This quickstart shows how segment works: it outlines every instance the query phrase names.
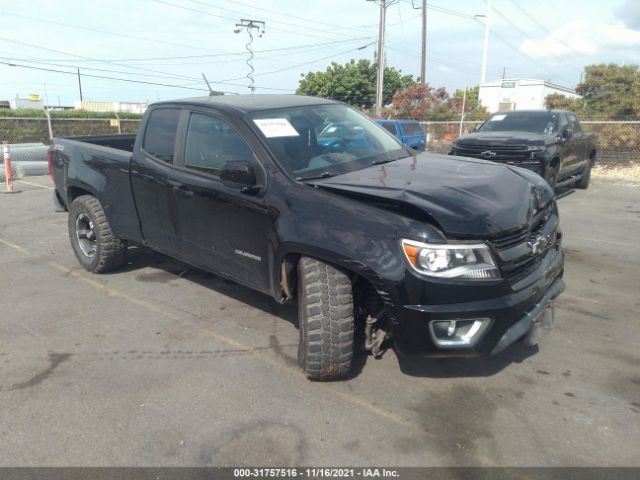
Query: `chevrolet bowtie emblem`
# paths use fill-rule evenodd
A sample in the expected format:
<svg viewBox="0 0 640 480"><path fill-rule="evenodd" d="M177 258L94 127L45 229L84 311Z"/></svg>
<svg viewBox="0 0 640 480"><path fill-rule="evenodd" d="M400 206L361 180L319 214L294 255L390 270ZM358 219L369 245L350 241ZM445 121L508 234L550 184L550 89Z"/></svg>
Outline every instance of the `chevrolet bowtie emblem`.
<svg viewBox="0 0 640 480"><path fill-rule="evenodd" d="M487 159L495 157L497 154L496 152L490 151L484 151L479 154L484 158L488 158Z"/></svg>

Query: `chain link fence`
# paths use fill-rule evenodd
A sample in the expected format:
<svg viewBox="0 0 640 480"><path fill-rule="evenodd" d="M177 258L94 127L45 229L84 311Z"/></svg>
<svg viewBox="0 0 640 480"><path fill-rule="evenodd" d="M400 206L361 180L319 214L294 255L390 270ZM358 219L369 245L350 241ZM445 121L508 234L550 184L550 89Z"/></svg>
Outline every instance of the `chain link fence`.
<svg viewBox="0 0 640 480"><path fill-rule="evenodd" d="M48 174L47 155L47 149L52 135L61 137L127 133L136 133L140 124L141 119L105 118L63 118L29 117L0 117L0 141L9 141L10 147L13 176L19 177ZM0 162L0 181L4 181L4 165Z"/></svg>
<svg viewBox="0 0 640 480"><path fill-rule="evenodd" d="M640 121L581 121L582 127L586 131L595 133L597 137L598 155L597 164L603 168L640 168ZM467 133L482 123L478 121L461 122L457 121L434 121L430 122L421 122L427 136L427 150L442 153L448 153L452 141L456 139L459 135Z"/></svg>
<svg viewBox="0 0 640 480"><path fill-rule="evenodd" d="M126 133L136 133L140 124L141 119L105 118L70 118L22 117L0 117L0 141L10 141L14 175L21 176L47 173L46 152L51 136L77 136ZM598 165L603 168L640 168L640 121L582 121L584 131L594 132L597 136L598 148ZM482 123L478 121L434 121L422 123L427 136L427 149L434 152L447 153L453 140L461 134L467 133ZM0 166L0 178L4 177L3 166Z"/></svg>

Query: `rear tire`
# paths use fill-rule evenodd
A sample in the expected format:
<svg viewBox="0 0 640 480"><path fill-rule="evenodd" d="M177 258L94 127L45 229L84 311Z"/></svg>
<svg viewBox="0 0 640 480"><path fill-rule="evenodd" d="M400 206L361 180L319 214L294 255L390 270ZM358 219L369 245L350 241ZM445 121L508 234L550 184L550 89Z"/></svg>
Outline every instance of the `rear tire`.
<svg viewBox="0 0 640 480"><path fill-rule="evenodd" d="M546 169L544 177L545 180L551 188L555 191L556 184L557 182L558 172L556 167L554 166L550 166Z"/></svg>
<svg viewBox="0 0 640 480"><path fill-rule="evenodd" d="M87 270L94 273L103 273L117 268L125 264L127 243L117 238L113 233L100 203L96 198L90 195L83 195L76 198L71 204L69 210L68 224L70 240L76 257L81 265Z"/></svg>
<svg viewBox="0 0 640 480"><path fill-rule="evenodd" d="M312 380L331 380L344 375L350 371L354 352L354 317L352 287L349 277L341 271L321 261L302 256L298 264L298 301L299 337L298 360L306 377Z"/></svg>
<svg viewBox="0 0 640 480"><path fill-rule="evenodd" d="M590 183L591 173L592 168L595 162L595 157L591 157L588 162L579 180L576 182L575 187L579 189L587 189Z"/></svg>

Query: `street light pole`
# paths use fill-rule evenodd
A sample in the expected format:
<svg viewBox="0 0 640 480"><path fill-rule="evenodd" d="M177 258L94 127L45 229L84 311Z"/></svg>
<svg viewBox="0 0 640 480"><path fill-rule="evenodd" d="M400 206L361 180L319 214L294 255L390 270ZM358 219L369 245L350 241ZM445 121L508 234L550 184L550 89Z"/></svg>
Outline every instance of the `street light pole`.
<svg viewBox="0 0 640 480"><path fill-rule="evenodd" d="M375 115L379 117L381 114L383 102L384 69L385 64L384 53L385 27L386 8L390 5L397 3L400 0L366 0L369 1L374 1L380 6L379 29L379 34L377 52L377 67L376 84L375 107Z"/></svg>
<svg viewBox="0 0 640 480"><path fill-rule="evenodd" d="M484 45L483 50L482 68L481 79L481 84L486 83L486 78L488 55L488 47L489 39L490 25L492 6L492 0L487 0L487 11L485 17Z"/></svg>
<svg viewBox="0 0 640 480"><path fill-rule="evenodd" d="M378 42L377 59L376 93L375 104L375 114L378 118L381 116L383 97L384 71L384 46L385 28L386 6L386 0L380 0L380 7L379 34Z"/></svg>

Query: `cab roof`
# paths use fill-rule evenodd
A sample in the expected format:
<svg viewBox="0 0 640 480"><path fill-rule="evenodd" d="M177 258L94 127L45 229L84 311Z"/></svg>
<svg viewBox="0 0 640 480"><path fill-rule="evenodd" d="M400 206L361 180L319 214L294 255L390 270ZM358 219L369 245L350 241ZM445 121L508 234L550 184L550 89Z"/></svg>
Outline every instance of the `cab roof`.
<svg viewBox="0 0 640 480"><path fill-rule="evenodd" d="M318 105L341 104L340 102L322 98L298 95L276 94L244 94L242 95L220 95L199 97L180 99L169 101L156 102L151 106L168 105L191 105L215 108L224 111L234 111L240 113L247 113L274 109Z"/></svg>

